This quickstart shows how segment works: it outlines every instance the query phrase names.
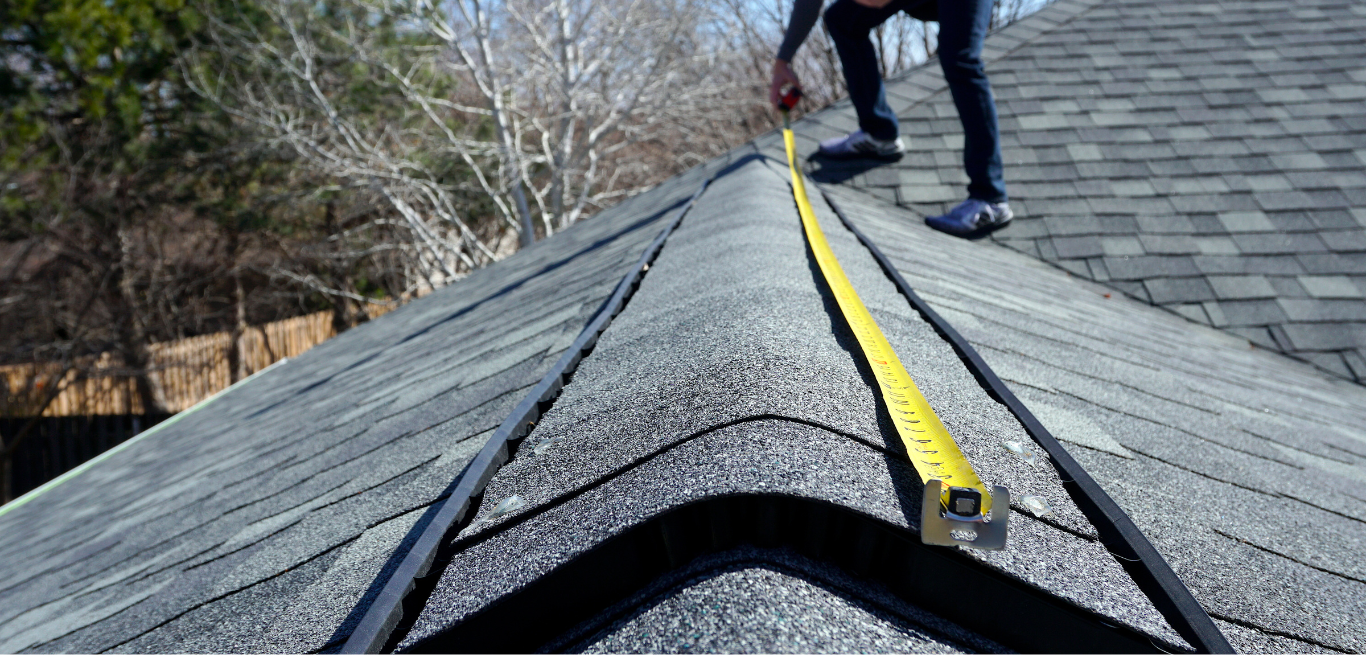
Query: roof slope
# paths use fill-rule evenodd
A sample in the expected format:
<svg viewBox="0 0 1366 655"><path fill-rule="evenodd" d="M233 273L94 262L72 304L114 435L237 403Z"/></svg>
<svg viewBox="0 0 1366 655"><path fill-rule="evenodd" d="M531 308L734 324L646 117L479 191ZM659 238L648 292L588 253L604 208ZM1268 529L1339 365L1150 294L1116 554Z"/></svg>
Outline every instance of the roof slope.
<svg viewBox="0 0 1366 655"><path fill-rule="evenodd" d="M1229 330L1261 346L1287 352L1345 378L1366 381L1366 67L1366 6L1350 0L1116 0L1063 0L991 36L985 53L999 111L1008 189L1019 219L996 237L1012 247L1197 321ZM909 139L910 152L898 165L866 171L828 170L829 180L855 176L847 182L928 215L962 199L965 180L961 167L962 131L937 63L933 62L888 85L889 99ZM853 114L847 103L818 114L799 128L814 139L848 130Z"/></svg>
<svg viewBox="0 0 1366 655"><path fill-rule="evenodd" d="M1366 540L1366 389L1267 351L1249 348L1245 341L1146 306L994 244L966 242L938 234L919 224L913 213L857 192L835 191L847 214L875 241L918 292L969 339L990 365L1141 527L1240 651L1302 651L1320 648L1357 652L1366 648L1366 572L1359 555Z"/></svg>
<svg viewBox="0 0 1366 655"><path fill-rule="evenodd" d="M155 432L93 468L0 516L0 651L309 651L341 643L377 589L375 578L398 563L393 553L431 513L431 507L504 417L576 337L672 210L689 197L710 169L702 167L424 299L321 345Z"/></svg>

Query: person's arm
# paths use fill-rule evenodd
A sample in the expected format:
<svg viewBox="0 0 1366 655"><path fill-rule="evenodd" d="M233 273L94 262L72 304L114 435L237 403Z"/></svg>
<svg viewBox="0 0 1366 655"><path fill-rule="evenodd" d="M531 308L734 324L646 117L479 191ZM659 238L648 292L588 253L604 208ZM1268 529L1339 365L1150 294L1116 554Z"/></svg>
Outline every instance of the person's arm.
<svg viewBox="0 0 1366 655"><path fill-rule="evenodd" d="M776 54L776 58L785 62L791 62L797 50L804 41L819 18L822 6L824 0L795 0L792 13L784 39Z"/></svg>
<svg viewBox="0 0 1366 655"><path fill-rule="evenodd" d="M823 0L795 0L792 15L783 41L775 57L770 88L770 101L775 107L779 107L783 87L790 85L800 87L800 82L790 64L795 52L806 38L820 16Z"/></svg>

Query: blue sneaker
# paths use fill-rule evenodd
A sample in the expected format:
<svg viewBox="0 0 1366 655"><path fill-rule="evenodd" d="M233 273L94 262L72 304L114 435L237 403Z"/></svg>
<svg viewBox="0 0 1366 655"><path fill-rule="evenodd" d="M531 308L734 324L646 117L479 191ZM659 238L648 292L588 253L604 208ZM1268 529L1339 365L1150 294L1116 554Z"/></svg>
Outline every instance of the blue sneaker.
<svg viewBox="0 0 1366 655"><path fill-rule="evenodd" d="M819 148L819 154L832 159L871 158L889 160L899 159L905 153L905 147L901 138L885 141L874 138L860 129L844 137L838 137L821 141Z"/></svg>
<svg viewBox="0 0 1366 655"><path fill-rule="evenodd" d="M943 215L925 218L926 224L939 231L956 236L969 239L981 238L1007 225L1014 218L1007 202L993 203L970 198Z"/></svg>

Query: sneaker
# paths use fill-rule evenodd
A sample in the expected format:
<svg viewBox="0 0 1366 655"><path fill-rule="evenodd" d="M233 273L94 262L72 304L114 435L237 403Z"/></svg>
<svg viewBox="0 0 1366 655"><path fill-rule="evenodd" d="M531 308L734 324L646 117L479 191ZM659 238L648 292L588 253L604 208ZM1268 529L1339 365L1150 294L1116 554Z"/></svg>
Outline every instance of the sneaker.
<svg viewBox="0 0 1366 655"><path fill-rule="evenodd" d="M899 159L905 151L905 146L900 138L888 141L873 138L860 129L844 137L830 139L820 142L819 154L829 158L842 159L868 157L886 159Z"/></svg>
<svg viewBox="0 0 1366 655"><path fill-rule="evenodd" d="M1007 225L1014 217L1007 203L992 203L970 198L957 206L944 215L925 218L926 224L935 229L952 235L970 239L981 238Z"/></svg>

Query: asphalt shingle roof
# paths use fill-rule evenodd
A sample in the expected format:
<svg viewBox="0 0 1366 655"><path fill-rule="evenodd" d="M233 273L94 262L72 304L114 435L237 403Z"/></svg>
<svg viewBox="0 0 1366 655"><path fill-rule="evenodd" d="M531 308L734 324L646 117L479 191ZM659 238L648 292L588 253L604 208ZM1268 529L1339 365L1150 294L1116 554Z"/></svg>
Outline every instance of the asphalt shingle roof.
<svg viewBox="0 0 1366 655"><path fill-rule="evenodd" d="M155 431L92 468L0 515L0 651L337 651L496 426L498 426L580 333L639 255L707 177L720 173L669 239L626 306L510 461L492 476L475 512L457 525L394 640L425 648L536 593L553 601L515 614L507 627L525 632L570 608L555 604L552 581L604 552L641 559L623 546L631 534L656 538L665 552L686 541L668 520L748 500L821 507L887 534L916 536L919 481L881 415L874 382L807 253L775 135L704 165L450 287L339 337ZM1293 209L1217 209L1228 198L1258 194L1232 184L1244 172L1198 172L1251 154L1179 151L1175 128L1202 122L1214 142L1279 143L1301 147L1264 160L1309 164L1315 155L1344 177L1322 174L1354 208L1344 149L1306 133L1261 135L1301 121L1329 121L1345 143L1360 133L1355 117L1261 118L1256 109L1293 106L1287 95L1262 97L1255 89L1320 88L1275 77L1296 75L1311 57L1326 61L1321 88L1361 83L1333 55L1355 46L1337 37L1364 14L1359 6L1258 1L1237 17L1216 11L1242 4L1060 2L987 42L1002 106L1007 106L1011 189L1025 216L996 241L964 242L926 229L919 218L957 198L955 122L935 66L920 69L892 86L907 129L941 120L899 166L815 170L850 219L970 343L1146 534L1239 651L1366 651L1366 388L1265 348L1250 347L1248 326L1276 335L1265 346L1313 327L1346 343L1364 301L1348 297L1360 277L1344 268L1309 270L1307 262L1350 261L1324 235L1348 243L1360 226L1270 232ZM543 643L552 650L1001 651L1002 644L947 618L933 599L912 603L870 572L812 555L823 544L859 552L861 533L807 529L806 545L745 543L668 564L631 594L576 609L590 616ZM1097 537L1048 461L1029 465L1002 446L1030 440L1018 421L991 397L943 339L903 299L874 258L817 198L815 208L840 260L905 365L988 484L1012 488L1011 543L1004 552L934 550L1171 650L1187 646ZM1097 123L1098 114L1205 116L1217 98L1237 95L1249 109L1216 134L1208 117L1157 127ZM802 148L853 125L845 104L799 122ZM1266 34L1299 34L1289 17L1322 28L1322 42L1295 46ZM1038 518L1018 501L1024 494L1041 495L1054 513ZM1186 320L1215 306L1246 324ZM1227 252L1173 253L1188 242L1234 246ZM1051 92L1045 72L1072 71L1077 81ZM1318 239L1322 252L1258 252ZM1196 104L1121 109L1112 99ZM1223 87L1184 91L1183 79L1224 80ZM1280 81L1254 89L1233 85L1254 73ZM515 494L526 504L498 517L492 509ZM1317 189L1283 172L1287 184L1312 199ZM687 524L719 541L719 523ZM1350 361L1355 346L1315 351ZM1233 65L1255 72L1212 75Z"/></svg>
<svg viewBox="0 0 1366 655"><path fill-rule="evenodd" d="M985 55L998 106L1008 190L1019 219L996 236L1001 242L1135 297L1300 358L1347 379L1366 381L1366 119L1366 9L1351 0L1177 2L1165 0L1063 0L989 37ZM966 180L960 162L963 133L936 62L887 85L889 98L908 139L909 154L896 166L827 172L852 184L927 215L961 201ZM819 113L800 127L815 139L852 129L852 110L847 103Z"/></svg>

